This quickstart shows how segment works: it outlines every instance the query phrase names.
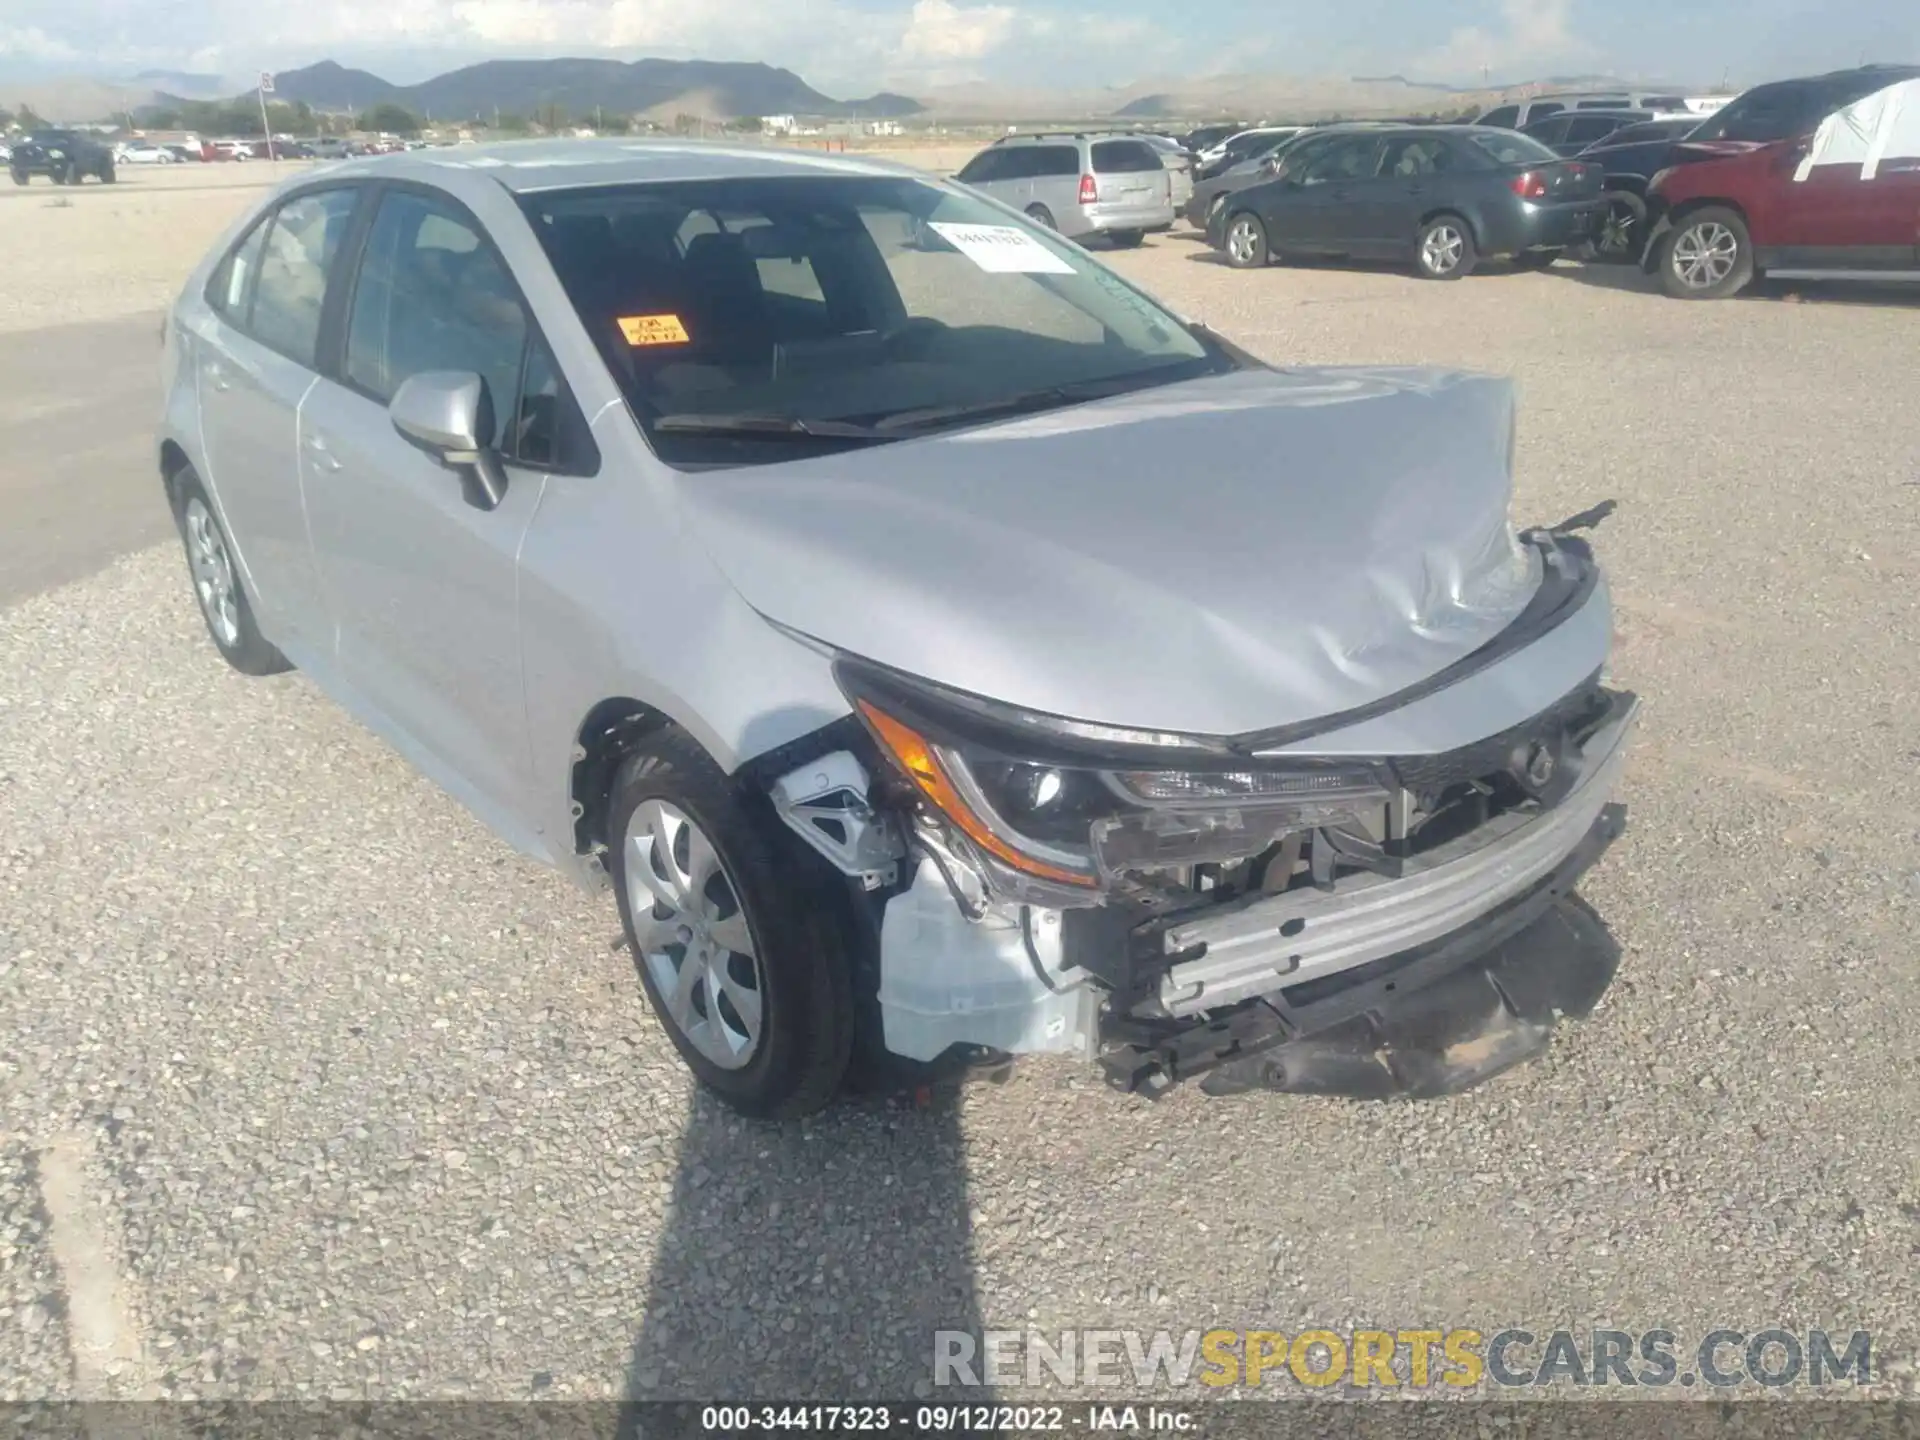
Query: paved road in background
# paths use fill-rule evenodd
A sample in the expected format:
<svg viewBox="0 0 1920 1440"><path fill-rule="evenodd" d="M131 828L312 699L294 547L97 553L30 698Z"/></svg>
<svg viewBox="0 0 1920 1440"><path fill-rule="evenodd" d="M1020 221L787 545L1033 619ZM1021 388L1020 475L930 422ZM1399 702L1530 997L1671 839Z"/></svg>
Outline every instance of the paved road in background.
<svg viewBox="0 0 1920 1440"><path fill-rule="evenodd" d="M0 335L0 606L89 574L115 558L163 540L172 531L151 457L158 400L159 313L149 315Z"/></svg>

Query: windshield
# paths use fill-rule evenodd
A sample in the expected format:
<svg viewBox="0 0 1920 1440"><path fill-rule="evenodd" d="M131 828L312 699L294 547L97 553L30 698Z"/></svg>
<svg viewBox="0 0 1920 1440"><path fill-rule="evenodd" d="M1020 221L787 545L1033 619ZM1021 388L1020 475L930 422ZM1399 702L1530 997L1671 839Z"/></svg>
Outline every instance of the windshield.
<svg viewBox="0 0 1920 1440"><path fill-rule="evenodd" d="M1550 149L1528 136L1516 132L1491 129L1476 129L1471 134L1472 140L1499 165L1532 164L1557 161L1559 157Z"/></svg>
<svg viewBox="0 0 1920 1440"><path fill-rule="evenodd" d="M1234 368L1237 362L1070 243L968 193L911 177L832 175L645 184L534 195L523 202L555 270L659 455L671 463L709 464L791 459L797 447L889 441L1008 408L1043 408Z"/></svg>

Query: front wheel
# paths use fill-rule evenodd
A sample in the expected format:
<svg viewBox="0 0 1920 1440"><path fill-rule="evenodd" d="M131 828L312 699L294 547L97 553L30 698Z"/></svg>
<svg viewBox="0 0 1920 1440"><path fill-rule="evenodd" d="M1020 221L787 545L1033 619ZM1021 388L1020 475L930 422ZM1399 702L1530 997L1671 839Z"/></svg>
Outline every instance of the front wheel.
<svg viewBox="0 0 1920 1440"><path fill-rule="evenodd" d="M818 1111L834 1097L847 1070L855 1029L850 935L820 894L819 861L784 830L765 799L742 790L686 733L671 729L653 738L622 765L615 781L609 817L610 868L625 933L647 998L680 1055L699 1080L728 1104L750 1117L789 1118Z"/></svg>
<svg viewBox="0 0 1920 1440"><path fill-rule="evenodd" d="M1264 267L1268 262L1270 253L1267 235L1263 224L1258 217L1249 212L1242 212L1232 217L1228 224L1224 244L1227 263L1234 268L1249 269Z"/></svg>
<svg viewBox="0 0 1920 1440"><path fill-rule="evenodd" d="M14 184L18 186L28 185L30 181L30 175L25 169L17 167L10 167L10 175Z"/></svg>
<svg viewBox="0 0 1920 1440"><path fill-rule="evenodd" d="M176 474L173 486L177 521L189 564L193 586L208 632L224 659L235 669L251 676L265 676L292 670L291 662L260 633L233 558L231 545L195 472L190 467Z"/></svg>
<svg viewBox="0 0 1920 1440"><path fill-rule="evenodd" d="M1644 242L1647 214L1645 200L1630 192L1616 192L1606 196L1606 209L1591 243L1594 258L1609 263L1631 263L1639 259Z"/></svg>
<svg viewBox="0 0 1920 1440"><path fill-rule="evenodd" d="M1471 273L1477 262L1477 252L1471 232L1465 221L1455 215L1441 215L1427 222L1420 231L1416 241L1416 261L1419 274L1424 278L1449 281L1458 280Z"/></svg>
<svg viewBox="0 0 1920 1440"><path fill-rule="evenodd" d="M1708 207L1682 218L1662 239L1657 265L1663 289L1671 297L1685 299L1716 299L1731 296L1749 284L1754 274L1753 252L1747 228L1738 213L1723 207Z"/></svg>

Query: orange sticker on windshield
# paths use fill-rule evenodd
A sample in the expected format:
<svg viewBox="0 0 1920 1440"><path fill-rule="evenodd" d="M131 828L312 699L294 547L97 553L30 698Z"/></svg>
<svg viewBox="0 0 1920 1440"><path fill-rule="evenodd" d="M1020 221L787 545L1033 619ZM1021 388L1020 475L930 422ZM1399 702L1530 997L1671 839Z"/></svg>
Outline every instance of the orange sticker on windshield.
<svg viewBox="0 0 1920 1440"><path fill-rule="evenodd" d="M622 317L617 320L628 345L637 347L644 346L688 343L690 338L679 317L672 314Z"/></svg>

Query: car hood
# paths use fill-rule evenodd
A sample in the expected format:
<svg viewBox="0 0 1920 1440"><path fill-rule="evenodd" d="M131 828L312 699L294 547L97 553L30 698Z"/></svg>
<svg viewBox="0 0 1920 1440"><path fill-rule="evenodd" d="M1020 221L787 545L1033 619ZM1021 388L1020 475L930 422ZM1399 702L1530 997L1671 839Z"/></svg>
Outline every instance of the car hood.
<svg viewBox="0 0 1920 1440"><path fill-rule="evenodd" d="M1121 725L1223 735L1289 724L1365 705L1419 682L1487 642L1521 611L1540 582L1537 553L1517 542L1508 517L1513 412L1510 384L1492 377L1423 369L1252 370L1143 391L1005 422L785 464L686 474L681 487L690 526L747 602L766 617L845 651L964 691L1054 714Z"/></svg>

